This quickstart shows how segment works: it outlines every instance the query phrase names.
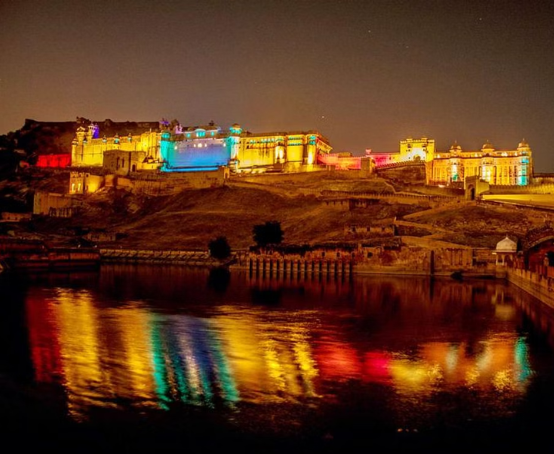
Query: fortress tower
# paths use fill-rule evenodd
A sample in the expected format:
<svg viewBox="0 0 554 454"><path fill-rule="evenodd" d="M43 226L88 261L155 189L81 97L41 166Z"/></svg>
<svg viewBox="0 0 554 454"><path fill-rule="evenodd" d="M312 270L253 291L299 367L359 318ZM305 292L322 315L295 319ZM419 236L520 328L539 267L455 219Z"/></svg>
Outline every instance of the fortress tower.
<svg viewBox="0 0 554 454"><path fill-rule="evenodd" d="M435 140L424 137L416 140L410 137L400 141L400 154L398 158L399 161L417 161L428 162L434 160L435 148Z"/></svg>

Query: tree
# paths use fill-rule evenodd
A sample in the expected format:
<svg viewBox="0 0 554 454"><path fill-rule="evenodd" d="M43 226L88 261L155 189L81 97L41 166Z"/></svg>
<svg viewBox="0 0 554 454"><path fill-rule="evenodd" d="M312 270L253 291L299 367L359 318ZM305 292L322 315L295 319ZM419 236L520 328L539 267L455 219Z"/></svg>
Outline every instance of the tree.
<svg viewBox="0 0 554 454"><path fill-rule="evenodd" d="M225 236L219 236L209 242L208 247L210 254L210 256L214 258L219 260L223 260L231 256L231 248Z"/></svg>
<svg viewBox="0 0 554 454"><path fill-rule="evenodd" d="M255 225L253 229L253 234L254 240L259 247L264 247L268 245L272 245L279 244L283 241L283 232L281 228L280 222L276 221L268 221L263 224Z"/></svg>

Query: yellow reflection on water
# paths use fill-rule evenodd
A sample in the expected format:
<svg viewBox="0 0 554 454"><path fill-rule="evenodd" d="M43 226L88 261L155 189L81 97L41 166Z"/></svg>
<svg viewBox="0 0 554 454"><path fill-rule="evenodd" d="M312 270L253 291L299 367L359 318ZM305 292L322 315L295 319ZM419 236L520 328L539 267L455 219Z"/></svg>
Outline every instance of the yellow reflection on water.
<svg viewBox="0 0 554 454"><path fill-rule="evenodd" d="M83 409L99 400L107 393L111 392L104 379L102 372L100 346L98 342L98 324L92 298L89 292L85 290L74 291L70 289L58 289L55 300L54 313L58 322L61 360L68 400L67 404L69 414L77 419L83 418Z"/></svg>
<svg viewBox="0 0 554 454"><path fill-rule="evenodd" d="M149 334L150 321L150 314L146 310L136 307L131 310L127 309L114 309L106 310L103 325L105 334L104 338L110 342L103 345L104 355L112 361L114 366L106 369L105 374L117 396L130 401L137 401L142 405L150 405L155 399L155 392L152 362L152 351ZM118 342L120 350L115 353L111 347L112 342Z"/></svg>
<svg viewBox="0 0 554 454"><path fill-rule="evenodd" d="M225 347L242 400L259 402L268 401L295 401L301 397L313 397L317 396L314 380L318 377L318 371L308 339L309 331L302 321L292 318L290 323L279 320L266 319L253 312L228 313L233 308L226 308L225 315L216 316L216 323Z"/></svg>
<svg viewBox="0 0 554 454"><path fill-rule="evenodd" d="M438 384L443 381L448 385L485 388L492 388L500 391L508 389L523 391L526 387L528 375L525 371L528 367L520 358L525 357L519 351L522 347L522 343L515 337L510 337L498 335L479 342L477 348L466 343L461 343L454 348L446 342L424 344L420 347L418 357L413 359L403 357L391 359L390 370L395 388L399 391L406 393L414 393L429 392Z"/></svg>
<svg viewBox="0 0 554 454"><path fill-rule="evenodd" d="M147 311L137 308L129 309L99 309L95 307L92 295L84 290L58 289L53 300L52 310L57 323L63 381L66 391L69 414L76 419L85 419L88 408L92 405L107 408L118 408L123 401L128 405L146 405L151 406L155 399L151 349L149 335L149 315Z"/></svg>

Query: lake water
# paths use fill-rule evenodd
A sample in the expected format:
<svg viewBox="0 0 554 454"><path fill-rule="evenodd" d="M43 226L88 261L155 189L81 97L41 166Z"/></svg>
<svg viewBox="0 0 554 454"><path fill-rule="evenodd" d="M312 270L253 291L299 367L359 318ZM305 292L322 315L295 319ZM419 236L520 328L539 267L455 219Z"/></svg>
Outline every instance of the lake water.
<svg viewBox="0 0 554 454"><path fill-rule="evenodd" d="M284 278L272 279L243 272L217 273L180 267L104 265L98 273L0 275L0 402L2 437L23 447L71 452L221 452L225 450L244 452L496 452L550 446L554 411L554 316L541 303L504 281L378 276Z"/></svg>

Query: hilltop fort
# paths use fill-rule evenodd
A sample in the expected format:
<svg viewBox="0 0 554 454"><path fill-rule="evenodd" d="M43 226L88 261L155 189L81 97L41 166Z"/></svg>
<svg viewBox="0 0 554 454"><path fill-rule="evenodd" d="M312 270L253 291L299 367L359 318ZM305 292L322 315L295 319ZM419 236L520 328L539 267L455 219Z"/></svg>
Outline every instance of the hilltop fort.
<svg viewBox="0 0 554 454"><path fill-rule="evenodd" d="M76 122L39 122L28 119L22 129L3 137L1 154L15 156L13 172L0 183L2 221L0 227L4 234L66 242L85 238L101 247L159 250L175 249L204 250L212 237L225 235L234 249L247 250L252 244L252 226L274 219L282 225L288 245L323 245L343 257L353 246L381 248L364 254L382 255L387 248L413 250L402 260L417 257L416 249L435 250L473 250L462 260L479 261L480 253L492 260L495 245L507 235L521 242L534 230L551 222L549 195L554 186L553 178L534 175L531 146L523 140L511 150L497 150L487 141L480 150L464 150L456 143L448 151L437 150L433 138L402 138L397 151L384 153L369 150L362 156L334 152L330 140L317 131L250 132L237 123L225 129L212 122L185 127L177 121L135 122L92 121L79 117Z"/></svg>

